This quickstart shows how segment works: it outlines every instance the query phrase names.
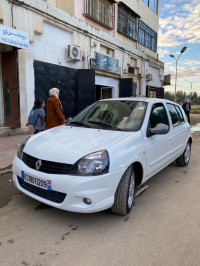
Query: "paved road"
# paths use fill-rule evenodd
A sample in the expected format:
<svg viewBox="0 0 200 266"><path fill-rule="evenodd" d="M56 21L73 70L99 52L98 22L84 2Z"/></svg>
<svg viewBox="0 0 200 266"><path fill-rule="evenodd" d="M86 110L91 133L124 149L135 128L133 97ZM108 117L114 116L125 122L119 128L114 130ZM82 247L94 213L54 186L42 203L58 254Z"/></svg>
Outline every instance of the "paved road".
<svg viewBox="0 0 200 266"><path fill-rule="evenodd" d="M92 266L99 265L143 265L184 266L188 265L200 266L200 255L199 251L200 241L200 169L200 132L195 132L193 136L193 144L191 161L187 168L179 168L173 163L146 183L150 186L146 191L135 199L135 205L130 215L126 217L116 215L106 211L94 214L80 214L68 212L46 206L18 192L8 181L11 177L11 173L1 175L0 190L10 191L6 201L0 209L0 265L29 265L33 266L70 265Z"/></svg>

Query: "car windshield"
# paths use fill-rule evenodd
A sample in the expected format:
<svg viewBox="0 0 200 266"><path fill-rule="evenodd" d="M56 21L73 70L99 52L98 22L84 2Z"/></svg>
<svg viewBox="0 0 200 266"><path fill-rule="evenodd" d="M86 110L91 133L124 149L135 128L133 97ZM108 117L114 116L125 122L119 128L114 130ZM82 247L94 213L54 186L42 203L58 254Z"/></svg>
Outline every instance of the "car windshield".
<svg viewBox="0 0 200 266"><path fill-rule="evenodd" d="M82 127L87 127L94 128L111 130L130 131L137 131L140 129L143 122L145 113L146 111L147 103L142 101L130 101L120 100L116 101L99 101L85 109L70 121L70 125Z"/></svg>

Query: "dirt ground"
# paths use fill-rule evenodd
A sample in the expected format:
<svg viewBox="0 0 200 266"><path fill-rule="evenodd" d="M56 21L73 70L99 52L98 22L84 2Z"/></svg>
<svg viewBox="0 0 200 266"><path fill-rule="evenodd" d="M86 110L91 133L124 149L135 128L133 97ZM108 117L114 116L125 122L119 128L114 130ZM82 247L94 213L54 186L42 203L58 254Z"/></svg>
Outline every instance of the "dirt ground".
<svg viewBox="0 0 200 266"><path fill-rule="evenodd" d="M190 114L191 124L191 126L193 126L200 123L200 114Z"/></svg>
<svg viewBox="0 0 200 266"><path fill-rule="evenodd" d="M200 255L199 251L200 241L200 181L199 177L200 167L199 159L200 149L200 131L193 133L192 155L190 163L187 167L178 167L173 163L147 181L148 189L135 198L133 210L128 216L124 217L107 211L91 214L83 214L64 211L43 204L19 192L9 180L12 176L11 169L7 169L7 173L0 175L0 265L11 266L20 266L24 265L35 266L58 266L62 265L77 266L117 266L121 265L130 266L136 265L141 266L196 266L200 265ZM200 124L200 115L191 115L191 126Z"/></svg>

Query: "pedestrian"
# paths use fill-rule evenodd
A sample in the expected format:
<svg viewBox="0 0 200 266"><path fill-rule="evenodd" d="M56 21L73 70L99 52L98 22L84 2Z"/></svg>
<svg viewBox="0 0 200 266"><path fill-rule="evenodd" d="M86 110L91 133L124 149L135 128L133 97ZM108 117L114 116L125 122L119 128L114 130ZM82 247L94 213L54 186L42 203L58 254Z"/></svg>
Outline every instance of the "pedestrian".
<svg viewBox="0 0 200 266"><path fill-rule="evenodd" d="M49 92L49 96L50 96L47 101L46 108L47 108L46 119L45 129L49 129L58 126L63 125L66 121L65 117L64 116L62 107L61 103L59 99L59 90L56 88L51 88Z"/></svg>
<svg viewBox="0 0 200 266"><path fill-rule="evenodd" d="M188 120L189 125L190 123L190 115L191 105L188 99L187 98L186 102L183 103L182 107L184 110Z"/></svg>
<svg viewBox="0 0 200 266"><path fill-rule="evenodd" d="M43 100L39 99L40 100L35 100L34 105L30 113L29 117L29 121L26 125L26 126L31 125L33 125L34 133L35 134L40 133L38 132L44 131L45 117L45 113L44 108L45 104Z"/></svg>

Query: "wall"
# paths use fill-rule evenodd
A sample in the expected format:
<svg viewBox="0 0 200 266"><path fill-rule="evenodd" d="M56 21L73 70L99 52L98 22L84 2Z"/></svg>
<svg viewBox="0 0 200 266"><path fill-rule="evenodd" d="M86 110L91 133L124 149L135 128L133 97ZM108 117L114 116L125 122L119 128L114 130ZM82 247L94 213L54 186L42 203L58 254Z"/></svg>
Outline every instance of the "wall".
<svg viewBox="0 0 200 266"><path fill-rule="evenodd" d="M74 16L75 12L75 10L77 7L74 2L74 0L57 0L57 2L56 7L61 9L65 11Z"/></svg>
<svg viewBox="0 0 200 266"><path fill-rule="evenodd" d="M5 1L0 1L0 24L1 22L4 24L10 27L12 26L12 24L10 8L11 5L7 1L3 0ZM4 111L3 94L3 90L2 73L1 57L1 53L0 55L0 124L1 126L4 122ZM12 47L2 44L0 46L0 52L6 51L10 51Z"/></svg>
<svg viewBox="0 0 200 266"><path fill-rule="evenodd" d="M159 14L160 13L156 14L141 0L123 0L123 3L130 7L132 10L140 16L142 21L145 23L151 28L155 31L158 32L159 20ZM115 1L119 3L122 0L117 0ZM159 11L159 8L158 9Z"/></svg>
<svg viewBox="0 0 200 266"><path fill-rule="evenodd" d="M158 33L159 20L159 16L152 11L142 0L123 0L123 3L130 7L131 9L141 17L140 19L152 29L157 33ZM142 46L135 41L130 39L123 35L117 32L117 23L118 11L118 7L116 4L116 10L115 23L116 27L115 31L115 37L125 43L132 46L133 47L138 50L143 51L148 55L150 55L152 57L157 58L157 53L154 52ZM117 2L121 2L118 0L117 0Z"/></svg>
<svg viewBox="0 0 200 266"><path fill-rule="evenodd" d="M74 4L74 0L47 0L47 3L52 5L58 8L63 10L71 15L75 16L74 15L74 12L75 8Z"/></svg>
<svg viewBox="0 0 200 266"><path fill-rule="evenodd" d="M1 60L1 53L0 55L0 125L4 123L4 112L3 97L3 88L2 79L2 75Z"/></svg>
<svg viewBox="0 0 200 266"><path fill-rule="evenodd" d="M64 30L46 23L43 23L43 34L39 35L35 34L35 40L30 46L30 50L26 54L26 75L28 76L27 93L27 109L28 111L32 108L34 100L34 69L33 64L34 60L37 60L49 63L76 68L82 68L82 62L75 63L71 61L72 62L66 62L66 48L68 43L69 45L72 41L72 33L65 31Z"/></svg>
<svg viewBox="0 0 200 266"><path fill-rule="evenodd" d="M85 0L74 0L75 4L74 16L85 22L101 31L103 31L111 36L114 36L114 30L109 29L96 22L89 18L85 16L84 17L85 3L84 5Z"/></svg>

